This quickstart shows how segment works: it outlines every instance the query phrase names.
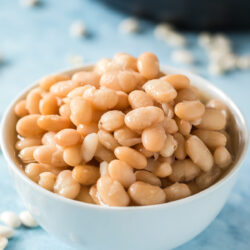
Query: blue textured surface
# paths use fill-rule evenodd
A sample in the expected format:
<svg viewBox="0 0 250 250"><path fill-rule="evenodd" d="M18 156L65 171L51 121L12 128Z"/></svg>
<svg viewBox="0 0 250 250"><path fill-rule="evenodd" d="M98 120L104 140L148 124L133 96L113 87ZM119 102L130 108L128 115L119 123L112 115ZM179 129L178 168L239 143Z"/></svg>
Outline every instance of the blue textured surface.
<svg viewBox="0 0 250 250"><path fill-rule="evenodd" d="M172 49L162 42L155 39L153 35L153 24L141 20L141 33L129 36L118 33L118 25L124 16L92 1L77 0L67 1L58 1L54 0L42 1L43 5L31 9L22 7L17 1L0 0L0 53L4 56L5 62L0 67L0 114L1 116L10 100L27 85L44 75L71 66L66 58L71 54L82 55L85 62L92 62L101 57L111 57L115 52L124 51L137 55L144 51L152 51L157 54L161 63L174 66L179 66L170 61L170 54ZM196 249L207 250L214 249L241 250L250 249L250 159L249 153L235 187L222 211L209 227L196 238L177 249L182 250ZM220 77L213 77L207 73L206 68L207 59L205 53L197 44L197 33L186 33L189 41L189 47L197 58L196 66L200 74L206 77L223 90L237 103L249 122L250 118L249 106L250 102L249 94L250 71L236 71ZM40 228L32 230L22 228L17 230L15 237L9 241L8 250L45 250L56 249L65 250L71 248L51 237ZM0 212L9 209L17 212L21 211L24 207L14 188L7 169L5 161L0 153ZM238 53L250 53L250 33L229 33L229 37L233 40L234 50ZM89 38L75 39L69 36L69 29L71 22L79 19L85 22L90 33Z"/></svg>

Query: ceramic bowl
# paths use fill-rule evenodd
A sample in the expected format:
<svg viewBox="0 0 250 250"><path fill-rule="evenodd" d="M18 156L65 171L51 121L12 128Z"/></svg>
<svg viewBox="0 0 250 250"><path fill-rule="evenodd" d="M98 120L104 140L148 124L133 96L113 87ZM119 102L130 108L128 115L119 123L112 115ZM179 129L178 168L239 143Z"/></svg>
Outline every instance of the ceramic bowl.
<svg viewBox="0 0 250 250"><path fill-rule="evenodd" d="M15 127L17 119L14 113L14 105L25 96L29 90L36 86L38 83L33 84L18 95L18 96L10 105L6 111L2 120L1 137L2 150L6 160L12 177L17 190L27 207L41 226L49 233L74 248L90 250L163 250L174 248L190 240L200 233L210 224L220 211L224 205L231 190L235 182L247 150L248 134L246 122L240 111L233 101L220 90L206 80L198 76L184 72L190 79L193 85L197 86L202 92L209 96L222 100L228 107L233 118L233 123L236 129L234 146L236 150L233 166L229 170L222 178L213 185L205 190L184 199L163 204L150 206L130 207L104 207L80 202L73 200L67 199L44 189L29 179L24 173L18 160L14 146L16 138ZM162 71L166 73L183 73L179 70L167 67L162 67ZM90 69L90 66L80 68L60 73L72 74L76 71Z"/></svg>

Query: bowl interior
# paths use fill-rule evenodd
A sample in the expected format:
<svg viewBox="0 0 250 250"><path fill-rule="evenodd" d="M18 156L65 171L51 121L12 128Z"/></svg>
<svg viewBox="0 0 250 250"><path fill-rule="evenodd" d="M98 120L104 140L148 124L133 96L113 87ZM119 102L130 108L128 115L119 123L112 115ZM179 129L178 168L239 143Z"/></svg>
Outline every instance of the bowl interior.
<svg viewBox="0 0 250 250"><path fill-rule="evenodd" d="M198 87L200 91L204 94L205 98L209 97L209 98L213 97L222 101L226 104L230 112L230 116L229 121L232 126L230 133L230 137L233 141L232 146L234 147L230 150L233 152L233 163L231 167L226 171L222 177L224 176L223 180L220 179L217 183L223 181L239 168L241 162L246 154L248 142L248 133L246 121L238 108L229 97L225 95L222 91L218 89L206 80L196 75L190 73L173 68L162 66L161 70L165 73L170 74L182 73L189 77L191 81L192 85ZM1 143L3 151L6 157L11 168L15 171L23 172L22 165L19 160L15 149L16 137L15 127L16 127L17 118L14 112L14 108L16 103L20 100L24 98L29 90L37 86L37 82L28 87L20 94L17 97L10 105L5 114L2 121L1 136ZM71 75L76 72L82 70L91 70L92 66L87 66L79 68L71 70L60 72L64 74ZM212 186L199 193L201 193L208 189L217 184L213 184ZM27 180L30 181L26 176L23 177ZM175 203L175 201L170 203ZM25 175L24 173L21 174Z"/></svg>

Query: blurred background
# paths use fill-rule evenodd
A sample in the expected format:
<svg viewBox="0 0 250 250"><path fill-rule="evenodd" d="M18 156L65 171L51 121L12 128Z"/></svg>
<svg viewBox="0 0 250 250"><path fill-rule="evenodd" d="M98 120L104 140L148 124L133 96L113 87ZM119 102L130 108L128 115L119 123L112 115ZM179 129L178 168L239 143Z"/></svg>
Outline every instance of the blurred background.
<svg viewBox="0 0 250 250"><path fill-rule="evenodd" d="M45 75L58 71L94 62L103 57L112 57L115 53L123 51L136 56L145 51L152 51L157 55L161 63L194 72L208 79L228 94L236 103L250 122L249 104L250 85L250 2L246 0L201 1L197 0L78 0L65 1L47 0L0 0L0 118L11 100L25 87ZM213 249L242 250L249 249L250 241L250 229L249 225L250 217L250 160L249 153L237 183L225 207L212 224L200 235L190 242L182 246L178 250L195 249L209 250ZM47 250L54 249L67 250L71 248L50 237L47 233L40 228L31 230L21 227L10 241L6 249L18 249ZM24 207L14 188L6 167L5 160L0 152L0 211L9 210L20 212Z"/></svg>

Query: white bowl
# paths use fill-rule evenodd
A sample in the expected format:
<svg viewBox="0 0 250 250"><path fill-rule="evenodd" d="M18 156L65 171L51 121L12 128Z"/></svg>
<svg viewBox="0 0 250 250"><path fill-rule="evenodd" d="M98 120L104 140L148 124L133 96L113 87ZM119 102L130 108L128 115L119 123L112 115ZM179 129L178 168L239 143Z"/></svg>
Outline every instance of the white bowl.
<svg viewBox="0 0 250 250"><path fill-rule="evenodd" d="M246 122L237 106L221 91L207 81L198 76L184 72L190 78L192 83L209 96L221 99L228 107L234 119L237 130L235 145L237 151L235 156L234 165L223 178L210 187L199 193L184 199L159 205L136 207L103 207L84 203L64 198L42 188L26 177L16 156L14 145L16 139L15 126L17 119L13 111L15 103L26 95L29 90L35 86L35 84L25 90L13 101L7 110L2 120L1 139L2 150L7 161L12 176L17 189L25 204L41 226L49 233L61 240L67 243L73 248L93 250L163 250L174 248L190 240L204 230L212 221L221 210L234 184L244 157L247 150L248 134ZM161 69L166 73L181 73L180 70L167 67ZM64 73L71 74L76 71L89 69L90 66L63 72Z"/></svg>

